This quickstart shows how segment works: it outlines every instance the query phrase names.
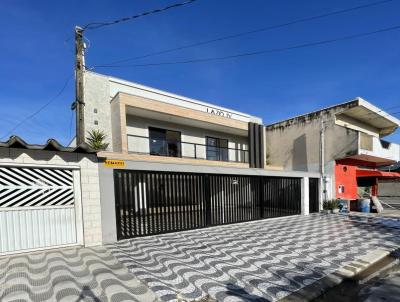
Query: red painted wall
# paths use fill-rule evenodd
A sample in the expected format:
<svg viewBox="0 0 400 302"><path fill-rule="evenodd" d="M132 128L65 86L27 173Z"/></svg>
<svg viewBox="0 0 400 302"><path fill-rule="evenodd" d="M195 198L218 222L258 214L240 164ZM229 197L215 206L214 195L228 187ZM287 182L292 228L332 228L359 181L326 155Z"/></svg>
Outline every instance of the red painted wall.
<svg viewBox="0 0 400 302"><path fill-rule="evenodd" d="M336 198L351 199L358 199L357 185L357 181L356 172L357 168L356 166L339 164L337 163L335 167L335 180L336 186L335 190L336 194ZM344 190L342 193L340 190L341 186Z"/></svg>

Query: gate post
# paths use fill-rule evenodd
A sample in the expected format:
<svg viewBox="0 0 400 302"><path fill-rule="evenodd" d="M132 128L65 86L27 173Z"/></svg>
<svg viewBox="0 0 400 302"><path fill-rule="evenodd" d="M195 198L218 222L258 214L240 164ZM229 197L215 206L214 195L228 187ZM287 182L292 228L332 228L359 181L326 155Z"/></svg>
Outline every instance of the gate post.
<svg viewBox="0 0 400 302"><path fill-rule="evenodd" d="M303 177L301 180L301 214L304 215L309 215L309 178L307 177Z"/></svg>

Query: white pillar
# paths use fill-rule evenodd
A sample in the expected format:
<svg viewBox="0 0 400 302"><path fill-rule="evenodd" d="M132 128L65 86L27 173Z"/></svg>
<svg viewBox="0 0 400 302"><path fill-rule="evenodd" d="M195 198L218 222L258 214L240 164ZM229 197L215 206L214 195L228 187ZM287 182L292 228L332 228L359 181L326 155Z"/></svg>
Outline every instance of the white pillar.
<svg viewBox="0 0 400 302"><path fill-rule="evenodd" d="M307 177L303 177L301 181L301 214L304 215L309 215L309 178Z"/></svg>

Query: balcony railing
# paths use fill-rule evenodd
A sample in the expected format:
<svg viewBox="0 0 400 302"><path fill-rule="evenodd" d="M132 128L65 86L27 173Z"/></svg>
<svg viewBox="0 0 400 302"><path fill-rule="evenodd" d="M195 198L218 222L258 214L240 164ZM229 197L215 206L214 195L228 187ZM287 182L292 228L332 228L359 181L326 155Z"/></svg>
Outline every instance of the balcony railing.
<svg viewBox="0 0 400 302"><path fill-rule="evenodd" d="M238 148L218 147L209 145L178 141L158 139L155 139L144 136L132 135L127 135L128 141L128 153L147 154L159 156L189 158L209 160L231 162L248 163L248 150Z"/></svg>

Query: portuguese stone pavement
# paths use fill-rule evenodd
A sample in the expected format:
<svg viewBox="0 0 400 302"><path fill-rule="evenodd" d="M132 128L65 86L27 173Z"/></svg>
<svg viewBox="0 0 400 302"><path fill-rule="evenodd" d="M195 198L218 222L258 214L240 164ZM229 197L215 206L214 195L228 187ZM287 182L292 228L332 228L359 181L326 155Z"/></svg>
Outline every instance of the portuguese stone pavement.
<svg viewBox="0 0 400 302"><path fill-rule="evenodd" d="M275 301L316 281L373 250L395 250L400 244L400 223L398 219L373 218L360 216L327 215L315 214L308 216L296 216L215 227L127 240L108 246L116 257L136 276L143 281L164 301L175 301L180 297L187 302L207 295L218 301Z"/></svg>
<svg viewBox="0 0 400 302"><path fill-rule="evenodd" d="M4 257L0 257L0 302L45 301L116 301L199 301L208 295L208 301L275 301L309 285L371 251L376 249L392 251L399 247L400 239L400 221L395 218L374 218L362 216L325 215L315 214L308 216L294 216L180 232L126 240L104 247L82 248L70 248Z"/></svg>

